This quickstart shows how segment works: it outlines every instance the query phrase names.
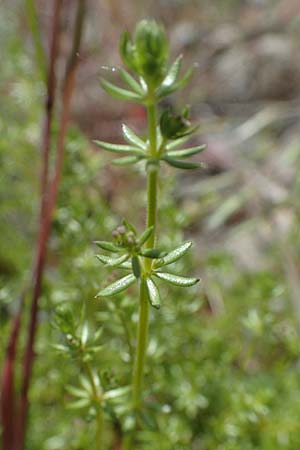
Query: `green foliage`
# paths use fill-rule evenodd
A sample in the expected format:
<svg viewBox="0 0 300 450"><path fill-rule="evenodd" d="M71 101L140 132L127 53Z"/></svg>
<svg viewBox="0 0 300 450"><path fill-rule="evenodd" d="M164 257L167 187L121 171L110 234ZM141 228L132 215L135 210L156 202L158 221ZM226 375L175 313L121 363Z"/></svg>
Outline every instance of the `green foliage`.
<svg viewBox="0 0 300 450"><path fill-rule="evenodd" d="M178 188L172 175L160 186L164 198L159 216L161 230L171 229L171 233L160 232L160 246L168 254L153 260L153 268L157 270L174 262L174 274L195 273L200 267L203 284L201 292L190 289L182 290L158 279L163 307L158 311L151 309L149 342L145 380L145 411L139 416L142 426L138 432L139 450L294 450L300 447L299 360L299 337L288 299L288 285L278 262L278 253L271 254L271 264L266 268L249 271L234 260L228 252L214 242L214 247L188 252L190 241L178 246L182 239L190 239L193 229L188 209L178 206L175 194ZM126 408L130 399L129 379L135 341L136 305L131 296L119 295L115 300L99 301L93 299L100 285L106 286L110 282L106 267L99 266L90 242L100 236L108 240L112 229L118 226L121 219L108 210L107 201L101 195L99 173L104 164L101 154L93 152L80 132L73 128L67 137L64 173L48 256L48 268L44 282L37 347L37 357L30 397L31 403L26 450L95 450L95 419L98 407L83 361L86 357L91 366L94 381L105 398L106 434L106 449L116 438L121 423L124 430L131 427L132 418ZM6 342L9 331L9 321L17 304L16 299L31 261L36 229L39 155L37 151L42 100L40 82L32 60L32 53L16 35L17 24L6 19L6 11L0 21L4 57L1 72L3 83L12 87L10 96L5 95L2 103L0 147L1 167L0 188L1 233L0 237L1 261L0 315L1 344ZM130 218L143 208L141 196L134 192L126 205ZM114 256L98 255L99 260L109 267L126 249L113 240ZM223 313L213 314L210 307L215 293L221 292L224 309ZM146 279L153 306L158 306L156 277ZM187 141L186 137L167 143L165 150L177 160L179 156L170 154ZM154 230L150 228L136 237L136 244L142 248ZM132 270L132 263L129 259L118 265L117 269ZM205 208L196 226L201 228L206 218L205 199L201 197ZM212 178L214 201L217 196L217 181ZM218 198L221 205L224 200L223 192ZM1 358L6 345L0 345ZM83 400L73 409L70 404ZM85 352L78 352L84 342ZM294 247L299 250L297 241L293 240Z"/></svg>

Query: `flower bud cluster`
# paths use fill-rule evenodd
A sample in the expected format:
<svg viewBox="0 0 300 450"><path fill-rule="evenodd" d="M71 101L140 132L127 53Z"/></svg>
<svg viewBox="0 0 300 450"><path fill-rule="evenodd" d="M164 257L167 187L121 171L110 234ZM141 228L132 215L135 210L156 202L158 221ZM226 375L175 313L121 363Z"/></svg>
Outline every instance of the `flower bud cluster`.
<svg viewBox="0 0 300 450"><path fill-rule="evenodd" d="M128 32L123 33L120 43L120 54L125 64L131 69L144 78L150 88L154 88L158 86L165 76L167 72L167 63L169 55L168 43L165 31L163 27L153 20L143 20L137 25L132 43L130 35Z"/></svg>
<svg viewBox="0 0 300 450"><path fill-rule="evenodd" d="M120 225L112 232L112 236L115 244L118 246L129 249L133 249L136 245L137 243L135 234L132 230L128 230L125 225Z"/></svg>

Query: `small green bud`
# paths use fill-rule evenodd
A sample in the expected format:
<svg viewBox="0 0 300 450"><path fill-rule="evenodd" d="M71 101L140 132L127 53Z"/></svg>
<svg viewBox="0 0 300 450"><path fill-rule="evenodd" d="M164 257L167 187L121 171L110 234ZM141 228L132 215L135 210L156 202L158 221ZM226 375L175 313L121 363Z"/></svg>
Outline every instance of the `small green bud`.
<svg viewBox="0 0 300 450"><path fill-rule="evenodd" d="M191 125L188 119L189 110L186 108L183 109L181 114L176 115L172 112L170 108L164 111L161 116L160 121L160 128L162 136L168 139L177 139L183 136L190 134L192 131Z"/></svg>
<svg viewBox="0 0 300 450"><path fill-rule="evenodd" d="M137 71L137 65L135 61L136 60L135 49L134 45L131 42L130 35L128 31L126 31L121 35L119 47L120 54L125 64L131 69L135 71Z"/></svg>
<svg viewBox="0 0 300 450"><path fill-rule="evenodd" d="M145 79L148 85L153 88L157 87L164 78L167 71L167 63L169 54L167 38L164 28L155 21L153 20L142 20L137 25L135 30L133 43L131 42L129 33L127 32L123 33L120 40L120 53L123 60L126 65Z"/></svg>

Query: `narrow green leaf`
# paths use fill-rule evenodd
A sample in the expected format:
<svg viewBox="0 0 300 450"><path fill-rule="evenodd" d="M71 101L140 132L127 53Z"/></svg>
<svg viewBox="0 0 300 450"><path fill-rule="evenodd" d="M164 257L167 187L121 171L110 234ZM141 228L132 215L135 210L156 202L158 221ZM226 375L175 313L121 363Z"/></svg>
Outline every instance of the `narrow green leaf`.
<svg viewBox="0 0 300 450"><path fill-rule="evenodd" d="M129 222L124 218L122 220L122 224L129 230L133 232L135 236L137 233L137 231L135 227Z"/></svg>
<svg viewBox="0 0 300 450"><path fill-rule="evenodd" d="M185 255L193 243L189 241L181 245L170 252L165 256L157 261L154 262L154 266L157 267L163 266L174 263L175 262Z"/></svg>
<svg viewBox="0 0 300 450"><path fill-rule="evenodd" d="M125 386L127 387L122 387L110 390L105 392L104 397L106 399L114 399L118 397L126 395L130 391L131 387L129 386Z"/></svg>
<svg viewBox="0 0 300 450"><path fill-rule="evenodd" d="M119 266L130 258L129 257L128 253L117 258L113 258L107 257L103 255L96 255L97 259L98 259L104 264L107 266L111 267L115 267Z"/></svg>
<svg viewBox="0 0 300 450"><path fill-rule="evenodd" d="M82 375L79 376L79 381L83 388L92 395L93 393L93 387L91 385L90 380L88 380L88 378Z"/></svg>
<svg viewBox="0 0 300 450"><path fill-rule="evenodd" d="M177 79L178 75L180 71L182 60L182 55L179 55L177 59L175 61L171 66L168 72L161 85L161 86L165 87L168 87L172 85Z"/></svg>
<svg viewBox="0 0 300 450"><path fill-rule="evenodd" d="M114 259L116 260L110 263L110 267L117 267L121 264L125 262L125 261L129 259L129 254L127 254L120 256L121 257Z"/></svg>
<svg viewBox="0 0 300 450"><path fill-rule="evenodd" d="M146 283L149 299L151 306L152 306L157 309L161 308L160 307L160 297L158 289L154 282L151 278L148 278L144 281L146 281Z"/></svg>
<svg viewBox="0 0 300 450"><path fill-rule="evenodd" d="M107 266L111 266L111 263L114 264L116 258L112 258L108 256L102 255L96 255L97 259ZM119 265L119 268L126 269L130 269L131 271L132 267L131 262L127 260Z"/></svg>
<svg viewBox="0 0 300 450"><path fill-rule="evenodd" d="M195 285L195 284L200 280L196 278L185 277L165 272L154 272L154 275L161 279L166 281L174 285L181 287L186 287Z"/></svg>
<svg viewBox="0 0 300 450"><path fill-rule="evenodd" d="M162 158L162 159L171 166L182 169L186 170L197 169L201 167L201 164L199 163L192 163L173 159L166 156Z"/></svg>
<svg viewBox="0 0 300 450"><path fill-rule="evenodd" d="M154 228L152 225L151 227L147 228L142 234L139 239L138 244L140 247L148 240L152 233Z"/></svg>
<svg viewBox="0 0 300 450"><path fill-rule="evenodd" d="M151 248L152 249L148 249L141 251L141 255L145 257L154 259L159 258L160 258L167 253L165 252L164 252L159 249Z"/></svg>
<svg viewBox="0 0 300 450"><path fill-rule="evenodd" d="M139 80L142 87L146 94L148 91L148 86L146 82L143 77L139 77Z"/></svg>
<svg viewBox="0 0 300 450"><path fill-rule="evenodd" d="M69 385L67 387L66 385L66 390L71 394L76 397L83 398L89 398L89 392L85 391L87 390L80 389L76 387Z"/></svg>
<svg viewBox="0 0 300 450"><path fill-rule="evenodd" d="M80 400L73 402L69 404L68 404L67 408L72 410L81 409L86 407L90 405L90 400L88 399L80 399Z"/></svg>
<svg viewBox="0 0 300 450"><path fill-rule="evenodd" d="M141 86L127 71L120 67L119 72L122 78L128 85L134 91L139 95L143 95L142 96L146 93L145 92Z"/></svg>
<svg viewBox="0 0 300 450"><path fill-rule="evenodd" d="M162 135L161 132L159 124L156 128L157 143L156 146L157 144L157 149L160 149L161 145L163 141Z"/></svg>
<svg viewBox="0 0 300 450"><path fill-rule="evenodd" d="M132 268L132 266L131 261L126 261L120 265L120 268L128 270L131 270Z"/></svg>
<svg viewBox="0 0 300 450"><path fill-rule="evenodd" d="M51 347L56 350L60 352L68 353L69 351L69 347L59 344L52 344Z"/></svg>
<svg viewBox="0 0 300 450"><path fill-rule="evenodd" d="M193 69L189 68L185 74L182 79L168 86L161 86L157 91L157 97L160 99L186 86L190 79L193 73Z"/></svg>
<svg viewBox="0 0 300 450"><path fill-rule="evenodd" d="M166 151L172 150L186 143L190 138L190 136L188 135L174 140L166 145Z"/></svg>
<svg viewBox="0 0 300 450"><path fill-rule="evenodd" d="M94 241L95 244L99 247L105 250L112 252L117 253L123 250L119 248L110 242L104 241Z"/></svg>
<svg viewBox="0 0 300 450"><path fill-rule="evenodd" d="M113 84L102 78L101 78L100 82L104 90L113 97L118 99L125 100L133 102L140 102L142 98L142 97L134 92L118 87Z"/></svg>
<svg viewBox="0 0 300 450"><path fill-rule="evenodd" d="M100 291L95 297L95 298L102 297L106 297L113 296L123 291L136 281L136 279L134 275L133 274L129 274L122 278L109 285L105 288Z"/></svg>
<svg viewBox="0 0 300 450"><path fill-rule="evenodd" d="M143 158L136 156L127 156L129 157L119 158L118 158L112 161L112 164L118 166L123 166L135 164L141 160Z"/></svg>
<svg viewBox="0 0 300 450"><path fill-rule="evenodd" d="M134 155L139 155L143 156L144 152L140 149L133 146L128 145L118 144L109 143L98 140L94 140L93 142L105 150L120 154L125 153L130 153Z"/></svg>
<svg viewBox="0 0 300 450"><path fill-rule="evenodd" d="M88 324L86 323L85 322L82 328L81 335L81 341L83 345L87 345L86 344L88 340L89 334Z"/></svg>
<svg viewBox="0 0 300 450"><path fill-rule="evenodd" d="M198 146L184 149L180 150L176 150L167 152L167 157L174 158L182 158L191 156L199 153L205 150L206 149L206 145L200 145L202 146Z"/></svg>
<svg viewBox="0 0 300 450"><path fill-rule="evenodd" d="M126 141L131 144L143 150L145 150L147 149L147 145L140 137L136 135L136 133L127 126L124 124L123 123L122 128L123 134Z"/></svg>
<svg viewBox="0 0 300 450"><path fill-rule="evenodd" d="M132 269L134 274L136 278L140 278L141 274L141 271L140 264L138 256L133 256L131 260L132 265Z"/></svg>

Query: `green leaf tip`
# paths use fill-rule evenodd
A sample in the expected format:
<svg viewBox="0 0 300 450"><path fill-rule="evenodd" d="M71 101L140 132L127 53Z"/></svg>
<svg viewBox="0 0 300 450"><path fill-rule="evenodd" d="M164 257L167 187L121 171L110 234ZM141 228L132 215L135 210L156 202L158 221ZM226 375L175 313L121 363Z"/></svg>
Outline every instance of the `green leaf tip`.
<svg viewBox="0 0 300 450"><path fill-rule="evenodd" d="M144 156L144 152L141 149L131 145L118 144L110 143L98 140L93 140L93 143L105 150L120 154L129 153L135 155L137 155Z"/></svg>
<svg viewBox="0 0 300 450"><path fill-rule="evenodd" d="M122 124L122 130L124 138L128 143L137 147L145 151L147 148L147 144L131 129L126 125L124 124Z"/></svg>
<svg viewBox="0 0 300 450"><path fill-rule="evenodd" d="M154 272L154 275L161 279L170 283L171 284L181 287L189 287L194 285L200 281L200 279L191 277L185 277L166 272Z"/></svg>
<svg viewBox="0 0 300 450"><path fill-rule="evenodd" d="M154 267L159 267L168 265L174 263L185 255L192 245L192 241L187 241L189 242L184 243L173 250L167 253L167 255L160 259L154 262Z"/></svg>
<svg viewBox="0 0 300 450"><path fill-rule="evenodd" d="M139 239L138 244L140 246L142 246L149 238L153 232L154 228L154 226L150 226L143 232Z"/></svg>
<svg viewBox="0 0 300 450"><path fill-rule="evenodd" d="M101 262L107 266L112 267L117 267L121 265L121 264L125 262L129 259L129 257L128 253L117 258L112 258L106 257L102 255L96 255L97 259Z"/></svg>
<svg viewBox="0 0 300 450"><path fill-rule="evenodd" d="M123 166L132 165L138 163L142 158L139 156L129 156L127 157L119 158L112 160L112 164L116 166Z"/></svg>
<svg viewBox="0 0 300 450"><path fill-rule="evenodd" d="M104 241L94 241L94 242L96 245L104 250L109 251L115 253L117 253L121 251L122 250L110 242Z"/></svg>
<svg viewBox="0 0 300 450"><path fill-rule="evenodd" d="M123 88L121 88L111 83L103 78L101 78L100 81L101 85L105 91L113 97L121 100L125 100L133 102L140 102L142 99L142 97L136 93Z"/></svg>
<svg viewBox="0 0 300 450"><path fill-rule="evenodd" d="M167 156L164 156L162 159L168 164L173 167L185 170L189 170L198 169L202 167L202 164L200 163L184 162L186 161L176 160Z"/></svg>
<svg viewBox="0 0 300 450"><path fill-rule="evenodd" d="M120 279L119 279L100 291L95 297L95 298L104 297L108 297L113 296L125 290L137 280L133 274L129 274L124 277Z"/></svg>
<svg viewBox="0 0 300 450"><path fill-rule="evenodd" d="M200 145L202 146L197 146L189 148L178 150L168 151L167 153L167 157L172 158L183 158L187 157L192 156L201 152L205 150L207 146L205 145Z"/></svg>
<svg viewBox="0 0 300 450"><path fill-rule="evenodd" d="M148 278L145 280L148 293L149 303L150 301L151 306L157 309L161 308L160 307L160 297L158 289L156 285L152 279L150 278Z"/></svg>

